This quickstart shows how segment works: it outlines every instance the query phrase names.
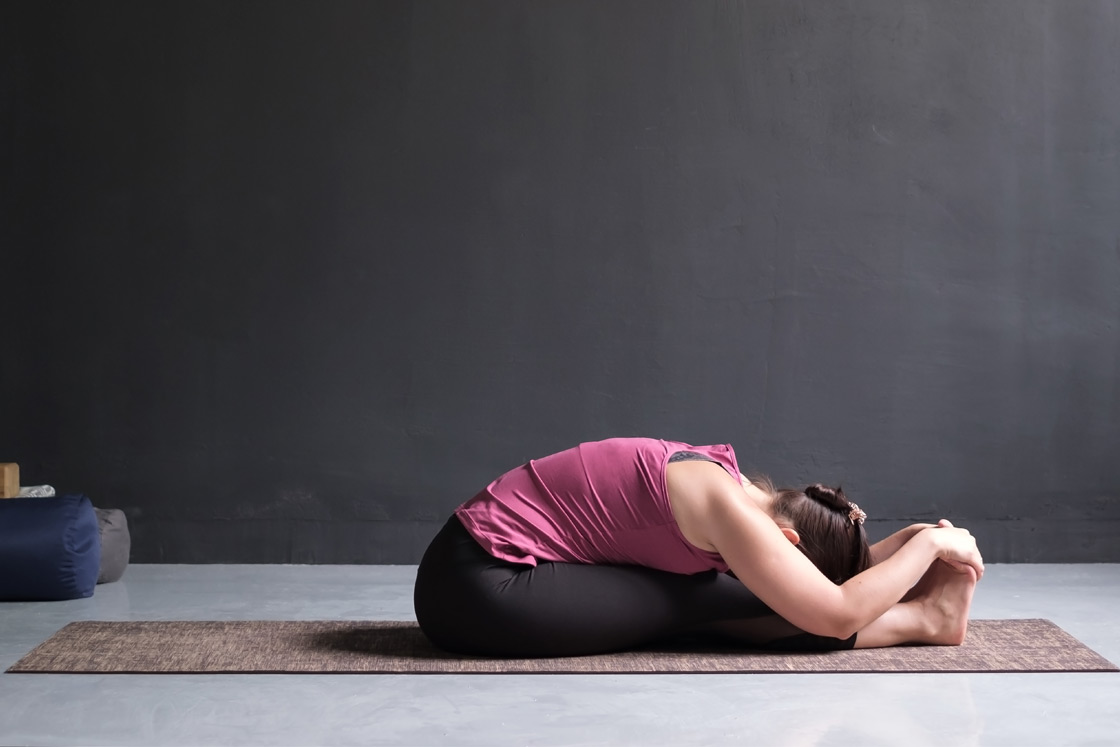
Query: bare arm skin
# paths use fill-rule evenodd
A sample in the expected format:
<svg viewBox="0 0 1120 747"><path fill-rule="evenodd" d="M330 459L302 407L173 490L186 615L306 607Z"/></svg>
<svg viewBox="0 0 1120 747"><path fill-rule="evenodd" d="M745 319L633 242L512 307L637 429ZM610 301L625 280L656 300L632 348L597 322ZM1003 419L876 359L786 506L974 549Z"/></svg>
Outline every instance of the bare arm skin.
<svg viewBox="0 0 1120 747"><path fill-rule="evenodd" d="M808 633L846 639L880 617L920 580L933 561L942 557L969 563L981 574L984 566L973 541L966 531L952 528L923 529L882 562L839 586L830 581L787 539L772 518L744 492L744 486L717 465L705 462L678 462L666 467L666 482L674 516L686 539L699 548L718 551L739 579L778 615Z"/></svg>
<svg viewBox="0 0 1120 747"><path fill-rule="evenodd" d="M904 528L896 532L870 547L870 552L873 564L878 564L893 554L923 529L932 528L938 525L925 523L917 523Z"/></svg>
<svg viewBox="0 0 1120 747"><path fill-rule="evenodd" d="M937 525L922 523L914 524L902 529L879 542L869 548L873 565L881 562L892 555L903 545L923 530L940 527L945 528L952 528L953 524L945 519L940 519ZM963 572L968 564L948 558L940 558L959 572Z"/></svg>

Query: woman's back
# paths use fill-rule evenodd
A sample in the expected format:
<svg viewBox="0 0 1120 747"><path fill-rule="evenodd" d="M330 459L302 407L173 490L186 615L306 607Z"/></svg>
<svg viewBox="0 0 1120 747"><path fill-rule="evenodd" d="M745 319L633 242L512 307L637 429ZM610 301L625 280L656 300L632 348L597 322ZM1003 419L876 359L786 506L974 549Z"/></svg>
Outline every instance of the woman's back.
<svg viewBox="0 0 1120 747"><path fill-rule="evenodd" d="M615 438L581 445L523 465L503 475L457 509L456 514L469 532L491 555L508 561L536 565L538 560L591 564L628 564L687 574L713 569L726 572L727 566L719 555L699 549L684 539L673 517L666 492L665 467L674 453L693 452L718 463L733 476L739 475L734 453L730 445L694 446L685 443L643 438Z"/></svg>

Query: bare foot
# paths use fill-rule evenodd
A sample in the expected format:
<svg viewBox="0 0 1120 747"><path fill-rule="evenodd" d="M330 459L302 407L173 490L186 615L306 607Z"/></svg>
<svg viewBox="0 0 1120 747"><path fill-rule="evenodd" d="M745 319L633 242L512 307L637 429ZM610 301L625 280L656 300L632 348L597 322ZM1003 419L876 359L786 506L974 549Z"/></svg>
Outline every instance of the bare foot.
<svg viewBox="0 0 1120 747"><path fill-rule="evenodd" d="M959 571L940 561L935 561L913 591L912 600L921 606L925 623L928 627L924 642L942 645L960 645L965 639L970 606L977 581L975 570L968 566Z"/></svg>

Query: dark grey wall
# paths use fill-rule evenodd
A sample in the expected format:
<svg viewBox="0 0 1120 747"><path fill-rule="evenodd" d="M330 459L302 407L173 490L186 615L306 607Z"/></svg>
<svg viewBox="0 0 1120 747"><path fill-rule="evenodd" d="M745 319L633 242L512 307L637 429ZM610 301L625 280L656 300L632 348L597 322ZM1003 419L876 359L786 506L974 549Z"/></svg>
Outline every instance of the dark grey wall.
<svg viewBox="0 0 1120 747"><path fill-rule="evenodd" d="M885 531L906 520L948 517L975 530L990 561L1120 561L1120 3L1105 1L655 2L301 2L49 3L36 0L0 4L1 459L22 462L25 483L49 482L129 513L136 561L414 562L449 511L503 469L583 440L637 434L735 445L745 467L767 471L781 483L842 482Z"/></svg>

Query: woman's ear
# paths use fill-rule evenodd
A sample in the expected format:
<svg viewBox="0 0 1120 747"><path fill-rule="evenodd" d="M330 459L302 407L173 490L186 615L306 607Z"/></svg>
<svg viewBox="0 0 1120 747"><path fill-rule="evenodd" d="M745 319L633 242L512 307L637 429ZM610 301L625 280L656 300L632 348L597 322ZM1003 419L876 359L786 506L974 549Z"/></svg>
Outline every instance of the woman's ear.
<svg viewBox="0 0 1120 747"><path fill-rule="evenodd" d="M780 526L780 528L785 537L795 546L799 544L800 538L796 530L786 526Z"/></svg>

